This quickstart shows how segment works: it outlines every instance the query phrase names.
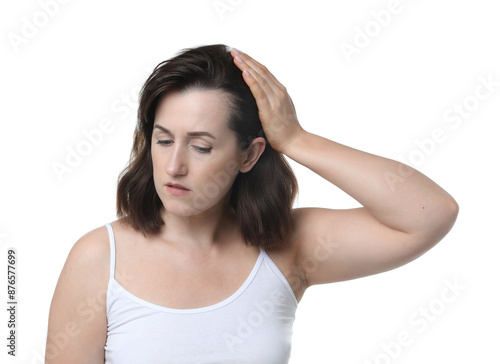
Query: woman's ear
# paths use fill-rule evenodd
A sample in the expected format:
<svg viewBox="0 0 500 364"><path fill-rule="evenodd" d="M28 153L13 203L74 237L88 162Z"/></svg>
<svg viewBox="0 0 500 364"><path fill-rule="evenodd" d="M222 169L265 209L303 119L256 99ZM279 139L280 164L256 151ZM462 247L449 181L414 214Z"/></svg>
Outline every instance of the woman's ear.
<svg viewBox="0 0 500 364"><path fill-rule="evenodd" d="M258 137L253 139L246 151L244 153L245 155L244 160L240 167L240 172L243 173L250 171L257 162L264 151L266 146L266 140L262 137Z"/></svg>

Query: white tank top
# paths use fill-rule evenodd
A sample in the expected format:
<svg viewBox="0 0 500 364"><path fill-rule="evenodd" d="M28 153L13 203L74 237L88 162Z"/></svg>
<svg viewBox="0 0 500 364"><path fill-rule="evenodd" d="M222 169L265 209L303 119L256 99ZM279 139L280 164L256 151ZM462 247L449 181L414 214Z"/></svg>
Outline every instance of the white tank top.
<svg viewBox="0 0 500 364"><path fill-rule="evenodd" d="M107 223L110 245L110 276L106 299L107 325L107 338L105 346L105 364L154 364L158 363L187 364L285 364L289 362L291 350L292 330L298 303L291 287L282 273L262 248L252 271L244 283L234 294L220 302L209 306L191 309L175 309L153 304L134 295L121 286L114 278L115 262L115 244L113 231L111 225Z"/></svg>

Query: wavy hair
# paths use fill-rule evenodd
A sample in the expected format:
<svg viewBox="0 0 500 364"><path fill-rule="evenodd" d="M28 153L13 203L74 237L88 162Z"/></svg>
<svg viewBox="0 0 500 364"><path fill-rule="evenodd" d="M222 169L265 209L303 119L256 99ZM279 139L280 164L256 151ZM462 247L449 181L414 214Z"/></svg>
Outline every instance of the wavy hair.
<svg viewBox="0 0 500 364"><path fill-rule="evenodd" d="M123 217L134 229L142 232L144 236L158 232L164 223L160 214L162 203L155 189L153 178L153 167L151 153L151 141L156 108L161 99L169 93L174 91L183 92L193 89L222 91L228 102L228 117L227 126L235 133L240 151L246 150L253 139L260 136L266 139L265 150L251 170L245 173L238 172L232 186L230 200L238 221L245 244L249 244L267 249L281 247L287 244L287 236L292 227L291 209L298 191L298 184L292 169L282 154L273 149L267 141L258 114L258 107L249 87L245 82L239 69L235 66L228 46L221 44L182 49L176 56L157 65L142 87L139 96L138 121L134 136L133 145L128 164L118 177L116 206L118 217Z"/></svg>

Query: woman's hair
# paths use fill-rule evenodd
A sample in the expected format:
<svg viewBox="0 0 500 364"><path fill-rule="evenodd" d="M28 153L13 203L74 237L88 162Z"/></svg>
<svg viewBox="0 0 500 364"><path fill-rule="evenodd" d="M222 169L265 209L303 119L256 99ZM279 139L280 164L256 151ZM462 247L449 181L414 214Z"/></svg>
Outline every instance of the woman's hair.
<svg viewBox="0 0 500 364"><path fill-rule="evenodd" d="M253 139L260 136L266 138L263 131L256 102L239 69L234 64L230 50L226 45L217 44L184 49L171 59L164 61L157 65L142 87L139 97L138 122L134 135L134 141L128 165L119 175L117 189L117 217L123 217L136 230L141 231L144 235L158 232L164 223L161 217L162 202L156 192L153 177L153 167L151 153L151 140L156 109L161 99L171 92L183 92L193 89L221 91L228 101L228 118L227 125L236 135L238 147L241 151L246 150ZM234 209L245 243L269 249L286 245L286 238L292 227L291 209L298 190L297 181L290 166L282 154L273 149L266 140L265 150L251 170L245 173L238 172L231 190L231 205Z"/></svg>

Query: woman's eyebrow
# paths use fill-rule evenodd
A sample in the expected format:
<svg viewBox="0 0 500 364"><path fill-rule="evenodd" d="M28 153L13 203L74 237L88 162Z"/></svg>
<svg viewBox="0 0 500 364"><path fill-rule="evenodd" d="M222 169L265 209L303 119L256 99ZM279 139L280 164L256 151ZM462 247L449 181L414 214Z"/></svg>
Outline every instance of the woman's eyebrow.
<svg viewBox="0 0 500 364"><path fill-rule="evenodd" d="M191 132L187 132L187 135L193 137L202 136L206 136L216 139L216 137L210 133L206 131L195 131ZM162 130L162 131L171 135L173 135L169 130L161 126L162 125L155 124L154 127L155 128Z"/></svg>

